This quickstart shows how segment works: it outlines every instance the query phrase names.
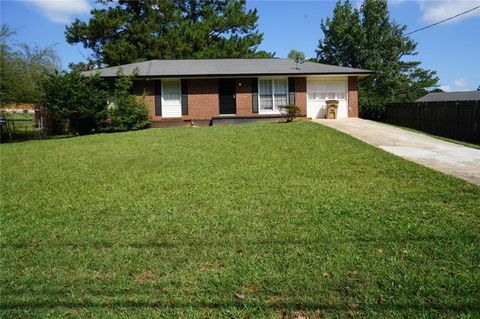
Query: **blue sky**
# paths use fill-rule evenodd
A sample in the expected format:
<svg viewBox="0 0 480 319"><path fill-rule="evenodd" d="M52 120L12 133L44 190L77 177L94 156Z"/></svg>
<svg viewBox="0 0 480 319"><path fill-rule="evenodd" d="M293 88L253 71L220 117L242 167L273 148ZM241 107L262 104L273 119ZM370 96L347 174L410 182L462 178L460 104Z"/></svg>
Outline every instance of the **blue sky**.
<svg viewBox="0 0 480 319"><path fill-rule="evenodd" d="M422 61L422 67L437 70L442 88L448 91L476 89L480 84L480 8L469 14L412 35L413 39L418 43L418 55L414 58ZM65 68L71 62L84 61L90 52L79 45L73 46L65 42L64 31L65 25L77 17L83 20L88 19L90 10L94 3L89 0L0 0L1 21L17 31L15 41L36 44L43 46L54 45ZM296 49L305 52L308 57L315 57L315 48L322 35L319 26L321 20L331 15L335 1L258 1L248 0L247 8L257 8L259 17L259 28L264 34L264 40L259 49L275 52L277 57L285 57L290 49ZM407 25L407 30L413 30L441 20L479 5L480 0L394 0L389 3L392 18L399 23ZM355 7L361 4L361 0L351 0Z"/></svg>

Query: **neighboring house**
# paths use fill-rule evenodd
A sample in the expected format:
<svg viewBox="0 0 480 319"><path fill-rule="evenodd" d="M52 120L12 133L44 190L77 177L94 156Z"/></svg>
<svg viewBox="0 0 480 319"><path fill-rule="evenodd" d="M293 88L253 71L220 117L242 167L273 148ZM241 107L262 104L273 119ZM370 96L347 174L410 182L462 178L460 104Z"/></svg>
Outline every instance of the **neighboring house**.
<svg viewBox="0 0 480 319"><path fill-rule="evenodd" d="M30 103L10 103L12 104L5 105L1 107L1 111L3 111L7 113L19 113L32 114L34 113L35 105Z"/></svg>
<svg viewBox="0 0 480 319"><path fill-rule="evenodd" d="M116 78L121 70L125 75L137 74L134 84L134 94L144 95L148 106L151 120L155 122L168 120L207 121L220 117L242 118L249 117L272 117L280 115L279 105L294 104L298 106L302 115L311 118L324 118L325 112L326 100L339 100L338 118L358 117L358 100L357 79L370 75L371 71L309 62L298 64L291 60L271 58L273 59L209 59L187 60L154 60L84 72L86 76L98 72L102 78Z"/></svg>
<svg viewBox="0 0 480 319"><path fill-rule="evenodd" d="M430 93L416 100L416 102L432 102L455 101L480 101L480 91L462 91L460 92L438 92Z"/></svg>

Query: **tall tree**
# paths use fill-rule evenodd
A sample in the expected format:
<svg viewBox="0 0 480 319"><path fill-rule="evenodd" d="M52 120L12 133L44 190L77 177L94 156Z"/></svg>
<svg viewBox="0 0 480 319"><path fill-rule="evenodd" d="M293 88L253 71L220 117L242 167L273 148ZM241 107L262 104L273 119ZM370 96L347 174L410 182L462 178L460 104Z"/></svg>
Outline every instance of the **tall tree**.
<svg viewBox="0 0 480 319"><path fill-rule="evenodd" d="M435 71L421 69L419 61L411 61L407 59L417 54L415 42L404 34L406 26L397 24L390 19L387 2L386 0L364 0L360 10L353 9L348 0L344 2L337 1L332 18L320 24L325 37L318 42L317 57L319 62L373 70L375 73L360 82L360 111L363 116L377 117L382 113L385 106L388 102L412 101L428 92L429 88L436 87L438 80Z"/></svg>
<svg viewBox="0 0 480 319"><path fill-rule="evenodd" d="M186 0L139 0L135 1L123 0L96 0L106 8L92 10L92 17L87 23L76 19L66 30L66 38L69 43L82 43L84 47L92 50L95 59L99 65L107 65L111 66L151 59L218 58L263 57L272 55L263 51L257 52L258 45L262 42L263 34L258 31L257 24L258 17L256 10L246 10L245 0L210 0L206 1Z"/></svg>
<svg viewBox="0 0 480 319"><path fill-rule="evenodd" d="M332 18L328 17L326 20L321 22L321 29L325 37L319 41L318 47L316 51L317 55L317 59L323 63L352 67L356 68L360 66L361 60L360 54L364 40L364 36L361 24L359 13L357 9L353 10L350 2L347 0L343 4L338 0L334 9Z"/></svg>
<svg viewBox="0 0 480 319"><path fill-rule="evenodd" d="M287 57L288 57L288 59L296 61L298 63L302 63L306 60L304 52L295 50L296 49L291 49L293 50L290 50Z"/></svg>
<svg viewBox="0 0 480 319"><path fill-rule="evenodd" d="M305 62L305 55L303 52L292 49L288 54L288 59L295 61L296 65L296 69L300 69L298 65Z"/></svg>
<svg viewBox="0 0 480 319"><path fill-rule="evenodd" d="M6 25L2 25L0 31L0 105L4 105L12 103L39 103L43 93L40 83L47 73L53 70L58 69L60 64L59 59L55 51L52 47L43 47L22 43L13 45L10 39L16 33Z"/></svg>

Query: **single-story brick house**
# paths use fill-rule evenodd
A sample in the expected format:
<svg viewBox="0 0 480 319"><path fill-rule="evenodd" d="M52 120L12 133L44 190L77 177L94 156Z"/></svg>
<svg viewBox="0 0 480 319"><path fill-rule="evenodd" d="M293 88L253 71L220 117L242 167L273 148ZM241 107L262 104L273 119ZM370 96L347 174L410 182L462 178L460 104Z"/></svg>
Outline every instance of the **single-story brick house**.
<svg viewBox="0 0 480 319"><path fill-rule="evenodd" d="M338 118L358 117L358 102L357 79L370 75L371 71L309 62L298 64L293 60L273 58L269 59L208 59L186 60L153 60L84 72L85 76L97 71L104 78L116 78L120 70L126 75L136 74L134 85L134 94L144 95L148 106L151 120L155 122L178 120L189 121L207 121L221 117L243 118L250 117L271 117L280 115L279 105L294 104L298 106L302 115L308 118L323 118L325 114L325 100L339 100Z"/></svg>

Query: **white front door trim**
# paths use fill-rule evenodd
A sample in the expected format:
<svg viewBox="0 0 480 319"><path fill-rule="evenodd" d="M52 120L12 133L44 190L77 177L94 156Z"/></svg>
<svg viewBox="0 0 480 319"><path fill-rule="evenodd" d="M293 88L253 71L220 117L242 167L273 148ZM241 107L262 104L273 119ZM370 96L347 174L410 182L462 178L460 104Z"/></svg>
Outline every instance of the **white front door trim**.
<svg viewBox="0 0 480 319"><path fill-rule="evenodd" d="M162 117L167 118L178 118L182 116L181 101L181 81L178 79L166 79L161 81L161 91L162 105L161 103L162 111Z"/></svg>

